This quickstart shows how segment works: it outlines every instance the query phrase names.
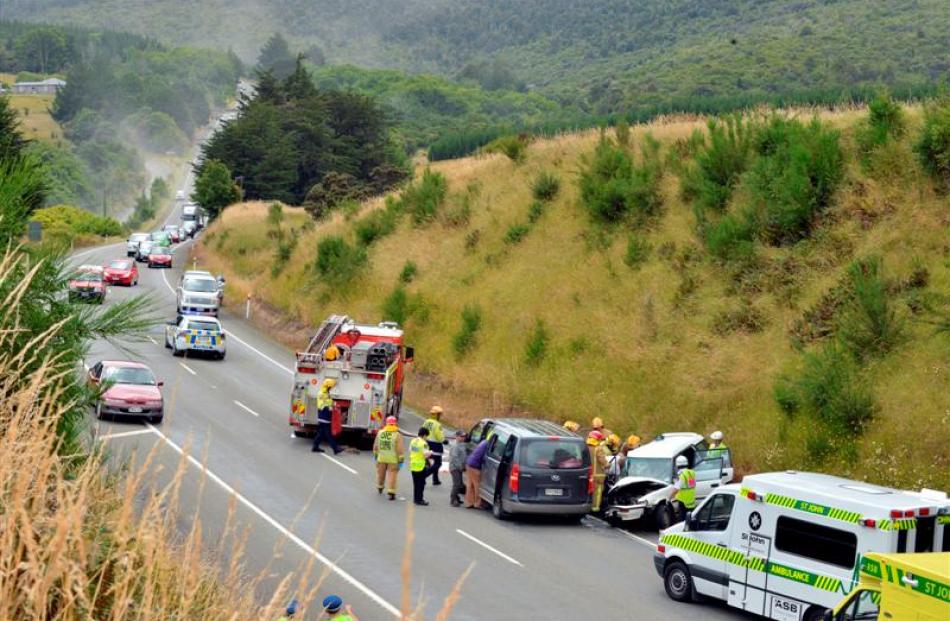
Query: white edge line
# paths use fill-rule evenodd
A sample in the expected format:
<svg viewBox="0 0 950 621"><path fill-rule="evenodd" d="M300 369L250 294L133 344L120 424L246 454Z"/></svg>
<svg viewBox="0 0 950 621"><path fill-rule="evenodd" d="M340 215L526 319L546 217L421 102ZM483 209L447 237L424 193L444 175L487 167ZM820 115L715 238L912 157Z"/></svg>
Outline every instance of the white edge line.
<svg viewBox="0 0 950 621"><path fill-rule="evenodd" d="M324 555L319 552L245 497L207 468L193 456L185 453L183 449L156 428L149 424L148 426L171 448L180 455L187 458L190 463L201 470L213 481L258 516L299 547L311 555L330 570L369 598L395 617L399 618L401 614L400 610Z"/></svg>
<svg viewBox="0 0 950 621"><path fill-rule="evenodd" d="M239 407L243 409L251 414L256 417L260 417L258 416L260 415L253 410L242 403L234 399L234 403Z"/></svg>
<svg viewBox="0 0 950 621"><path fill-rule="evenodd" d="M157 341L154 340L151 336L147 336L147 339L153 343L153 344L158 345Z"/></svg>
<svg viewBox="0 0 950 621"><path fill-rule="evenodd" d="M337 459L336 458L324 453L323 456L327 459L344 469L350 472L355 475L359 475L358 474L357 470L356 470Z"/></svg>
<svg viewBox="0 0 950 621"><path fill-rule="evenodd" d="M456 529L456 532L506 560L522 568L523 564L510 556L504 553L464 531L460 529Z"/></svg>
<svg viewBox="0 0 950 621"><path fill-rule="evenodd" d="M154 428L149 428L145 429L115 433L99 436L98 439L104 441L115 439L155 433Z"/></svg>
<svg viewBox="0 0 950 621"><path fill-rule="evenodd" d="M186 371L195 376L198 374L192 369L182 362L179 362L180 366L186 370Z"/></svg>
<svg viewBox="0 0 950 621"><path fill-rule="evenodd" d="M647 539L631 533L623 528L616 528L611 526L605 521L597 517L588 514L587 518L592 521L595 521L605 526L607 526L626 537L650 548L655 550L657 548L657 544Z"/></svg>

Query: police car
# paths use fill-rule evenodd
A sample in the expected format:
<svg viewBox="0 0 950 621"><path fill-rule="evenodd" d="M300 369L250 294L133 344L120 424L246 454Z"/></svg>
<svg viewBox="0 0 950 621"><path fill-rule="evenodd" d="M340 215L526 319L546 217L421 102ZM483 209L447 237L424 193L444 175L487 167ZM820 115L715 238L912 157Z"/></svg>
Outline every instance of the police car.
<svg viewBox="0 0 950 621"><path fill-rule="evenodd" d="M224 359L226 354L226 338L220 323L217 319L211 317L197 316L179 316L177 320L168 322L165 331L165 347L172 350L173 356L181 356L188 352L198 352L207 354L218 359Z"/></svg>
<svg viewBox="0 0 950 621"><path fill-rule="evenodd" d="M663 578L667 594L676 601L699 601L703 596L727 601L729 605L772 619L784 621L820 621L858 582L863 557L871 552L893 553L947 551L950 546L950 502L944 492L920 493L901 491L828 475L790 471L746 476L741 483L722 486L686 517L686 521L663 531L654 558L655 568Z"/></svg>

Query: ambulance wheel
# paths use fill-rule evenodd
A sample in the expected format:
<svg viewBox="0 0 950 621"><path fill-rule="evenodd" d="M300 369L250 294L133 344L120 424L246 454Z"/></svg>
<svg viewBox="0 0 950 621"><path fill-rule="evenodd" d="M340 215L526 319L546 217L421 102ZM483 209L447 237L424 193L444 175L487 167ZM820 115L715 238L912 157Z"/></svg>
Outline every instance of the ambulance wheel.
<svg viewBox="0 0 950 621"><path fill-rule="evenodd" d="M813 606L807 610L803 618L803 621L822 621L825 617L825 613L828 611L825 608L817 606Z"/></svg>
<svg viewBox="0 0 950 621"><path fill-rule="evenodd" d="M672 510L669 504L665 503L654 510L654 524L659 532L660 531L670 527L673 523L673 515Z"/></svg>
<svg viewBox="0 0 950 621"><path fill-rule="evenodd" d="M664 573L664 585L666 592L670 598L678 602L689 602L693 600L694 587L690 573L686 565L679 561L672 561L666 567Z"/></svg>

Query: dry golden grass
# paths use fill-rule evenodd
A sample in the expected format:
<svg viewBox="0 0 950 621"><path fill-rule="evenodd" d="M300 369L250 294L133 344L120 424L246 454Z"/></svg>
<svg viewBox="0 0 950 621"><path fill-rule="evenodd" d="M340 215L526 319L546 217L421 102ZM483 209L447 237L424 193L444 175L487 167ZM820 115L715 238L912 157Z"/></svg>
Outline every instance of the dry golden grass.
<svg viewBox="0 0 950 621"><path fill-rule="evenodd" d="M907 276L916 257L930 269L930 291L950 293L950 271L946 259L950 211L945 198L937 196L908 150L905 169L886 181L871 180L852 161L847 180L817 239L796 248L767 250L767 259L791 259L802 267L790 276L792 285L746 294L768 320L761 333L718 336L710 329L717 314L739 303L728 271L709 260L695 235L691 207L680 200L676 175L668 171L663 181L664 215L645 232L653 253L638 271L624 265L625 232L597 234L579 203L576 182L582 156L592 151L600 135L594 130L532 142L524 162L516 165L502 155L486 155L432 164L449 179L449 204L473 185L478 188L469 225L455 228L439 222L415 229L405 218L395 233L373 245L365 272L344 291L328 291L311 269L318 240L331 233L352 237L352 226L341 213L305 232L287 268L275 279L270 274L275 243L266 236L266 204L246 204L227 209L197 250L202 262L226 273L242 301L249 291L266 306L269 328L279 327L275 312L293 326L291 342L299 345L303 335L329 313L345 313L365 321L381 321L381 309L407 259L418 265L418 275L406 290L422 296L429 308L428 321L408 320L408 335L417 352L417 375L407 387L408 402L423 407L435 399L450 404L450 419L463 424L487 414L527 413L559 420L603 416L610 428L647 437L663 431L723 429L743 471L801 467L803 423L789 424L773 402L773 380L800 356L789 339L789 327L833 285L853 258L880 253L890 276ZM858 464L829 463L827 467L897 485L950 487L950 456L945 449L946 435L929 431L946 423L950 370L946 339L934 338L932 326L908 318L909 341L871 370L882 411L860 444ZM561 191L521 244L507 246L502 239L510 225L526 221L533 178L543 170L560 176ZM705 127L705 119L676 117L632 129L631 145L637 146L648 131L668 152L673 142ZM481 307L483 321L476 348L460 362L450 346L464 305L476 303ZM841 129L849 150L855 125L867 114L861 108L789 111L806 119L815 114ZM549 337L548 353L538 368L524 364L524 346L537 318L544 321ZM688 263L695 287L683 289L678 263L692 251L699 259ZM919 108L907 108L911 137L920 125ZM897 464L890 472L881 471L882 453ZM466 248L466 234L480 232L475 249ZM297 212L293 226L301 226L307 216ZM382 205L377 201L363 206L363 213ZM672 249L672 258L661 258L661 249Z"/></svg>
<svg viewBox="0 0 950 621"><path fill-rule="evenodd" d="M56 96L50 95L9 95L10 108L17 113L21 127L21 132L26 139L37 140L47 142L65 142L61 126L52 117L49 111Z"/></svg>

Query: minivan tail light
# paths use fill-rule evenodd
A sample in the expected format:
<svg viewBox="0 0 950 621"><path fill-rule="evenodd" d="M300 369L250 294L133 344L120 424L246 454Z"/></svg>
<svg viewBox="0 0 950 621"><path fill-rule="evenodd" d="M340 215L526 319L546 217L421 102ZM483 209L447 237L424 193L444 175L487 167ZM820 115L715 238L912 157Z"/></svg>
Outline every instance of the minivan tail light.
<svg viewBox="0 0 950 621"><path fill-rule="evenodd" d="M918 511L919 516L924 517L925 517L929 516L930 512L929 508L920 508Z"/></svg>
<svg viewBox="0 0 950 621"><path fill-rule="evenodd" d="M511 469L509 477L509 489L511 493L516 494L519 492L520 476L520 466L518 463L514 463Z"/></svg>
<svg viewBox="0 0 950 621"><path fill-rule="evenodd" d="M310 367L298 367L296 372L303 374L316 374L316 368Z"/></svg>

